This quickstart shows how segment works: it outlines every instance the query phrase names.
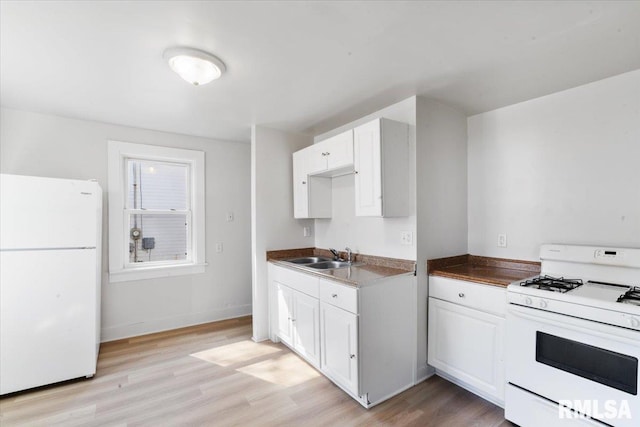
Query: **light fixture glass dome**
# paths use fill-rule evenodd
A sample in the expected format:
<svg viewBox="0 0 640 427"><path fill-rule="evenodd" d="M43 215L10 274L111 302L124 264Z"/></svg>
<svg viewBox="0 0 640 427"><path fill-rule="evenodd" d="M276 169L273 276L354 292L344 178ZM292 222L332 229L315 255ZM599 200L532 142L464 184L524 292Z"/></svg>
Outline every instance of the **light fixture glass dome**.
<svg viewBox="0 0 640 427"><path fill-rule="evenodd" d="M163 56L173 71L175 72L186 81L194 85L202 85L210 82L220 77L226 69L225 65L220 59L209 53L194 48L178 47L166 49Z"/></svg>

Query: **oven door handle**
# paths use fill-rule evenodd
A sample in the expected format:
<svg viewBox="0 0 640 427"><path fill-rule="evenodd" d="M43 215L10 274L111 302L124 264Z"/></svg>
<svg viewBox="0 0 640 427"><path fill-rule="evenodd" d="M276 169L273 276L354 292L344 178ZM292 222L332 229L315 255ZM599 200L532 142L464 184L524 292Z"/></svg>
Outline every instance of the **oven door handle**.
<svg viewBox="0 0 640 427"><path fill-rule="evenodd" d="M521 307L510 303L506 314L517 317L533 322L558 327L559 324L565 329L571 330L577 332L590 335L609 340L614 339L619 342L629 345L637 346L640 339L640 332L620 327L598 322L531 308ZM510 322L507 317L507 328ZM529 313L535 310L535 314ZM590 327L585 326L587 323Z"/></svg>

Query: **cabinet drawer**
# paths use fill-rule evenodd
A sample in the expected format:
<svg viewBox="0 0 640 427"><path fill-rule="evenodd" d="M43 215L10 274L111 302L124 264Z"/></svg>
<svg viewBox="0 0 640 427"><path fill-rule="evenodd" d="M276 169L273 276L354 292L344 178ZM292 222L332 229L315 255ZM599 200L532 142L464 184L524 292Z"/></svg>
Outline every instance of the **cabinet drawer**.
<svg viewBox="0 0 640 427"><path fill-rule="evenodd" d="M483 311L493 313L503 317L506 315L506 288L469 282L437 276L429 276L429 296Z"/></svg>
<svg viewBox="0 0 640 427"><path fill-rule="evenodd" d="M357 288L332 282L320 279L320 300L355 314L358 314L357 299Z"/></svg>
<svg viewBox="0 0 640 427"><path fill-rule="evenodd" d="M319 298L318 277L308 274L292 270L287 268L274 265L273 272L273 280L284 285L316 298Z"/></svg>

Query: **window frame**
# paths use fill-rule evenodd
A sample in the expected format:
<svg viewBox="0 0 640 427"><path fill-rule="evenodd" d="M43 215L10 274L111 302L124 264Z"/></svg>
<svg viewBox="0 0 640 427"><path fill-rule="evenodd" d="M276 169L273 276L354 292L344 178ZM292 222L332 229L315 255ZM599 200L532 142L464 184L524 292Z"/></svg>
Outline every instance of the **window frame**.
<svg viewBox="0 0 640 427"><path fill-rule="evenodd" d="M205 258L205 153L200 151L109 140L108 145L108 187L109 209L109 279L111 283L162 277L203 273L207 264ZM188 164L188 195L191 215L187 222L187 259L135 264L129 262L129 220L133 210L127 206L127 188L128 174L127 163L128 159ZM140 210L140 213L153 214L155 210Z"/></svg>

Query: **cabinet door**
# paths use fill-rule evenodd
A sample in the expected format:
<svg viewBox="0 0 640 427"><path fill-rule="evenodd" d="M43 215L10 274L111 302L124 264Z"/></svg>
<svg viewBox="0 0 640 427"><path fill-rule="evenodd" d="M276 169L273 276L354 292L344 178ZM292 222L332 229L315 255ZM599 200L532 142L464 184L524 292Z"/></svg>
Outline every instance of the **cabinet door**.
<svg viewBox="0 0 640 427"><path fill-rule="evenodd" d="M323 142L327 160L327 169L330 170L350 166L354 164L353 137L353 130L350 130L333 137Z"/></svg>
<svg viewBox="0 0 640 427"><path fill-rule="evenodd" d="M307 173L311 175L317 173L321 172L326 171L327 167L327 146L326 141L322 141L322 142L312 145L301 151L306 155Z"/></svg>
<svg viewBox="0 0 640 427"><path fill-rule="evenodd" d="M433 366L474 387L504 402L504 382L505 378L504 363L504 319L487 313L429 297L428 349L428 363Z"/></svg>
<svg viewBox="0 0 640 427"><path fill-rule="evenodd" d="M309 185L308 181L306 160L308 156L303 149L297 152L293 153L293 188L294 210L294 218L309 218Z"/></svg>
<svg viewBox="0 0 640 427"><path fill-rule="evenodd" d="M354 157L355 179L355 216L382 216L382 192L381 159L381 135L380 120L378 119L355 128L354 131Z"/></svg>
<svg viewBox="0 0 640 427"><path fill-rule="evenodd" d="M319 336L320 332L319 321L319 300L299 292L294 292L293 329L293 334L294 348L313 365L319 366L319 353L320 341Z"/></svg>
<svg viewBox="0 0 640 427"><path fill-rule="evenodd" d="M279 283L276 283L277 297L277 334L282 341L290 345L293 345L293 324L292 320L293 308L293 290Z"/></svg>
<svg viewBox="0 0 640 427"><path fill-rule="evenodd" d="M326 303L321 303L321 370L334 381L354 394L358 394L358 353L357 316L353 314Z"/></svg>

